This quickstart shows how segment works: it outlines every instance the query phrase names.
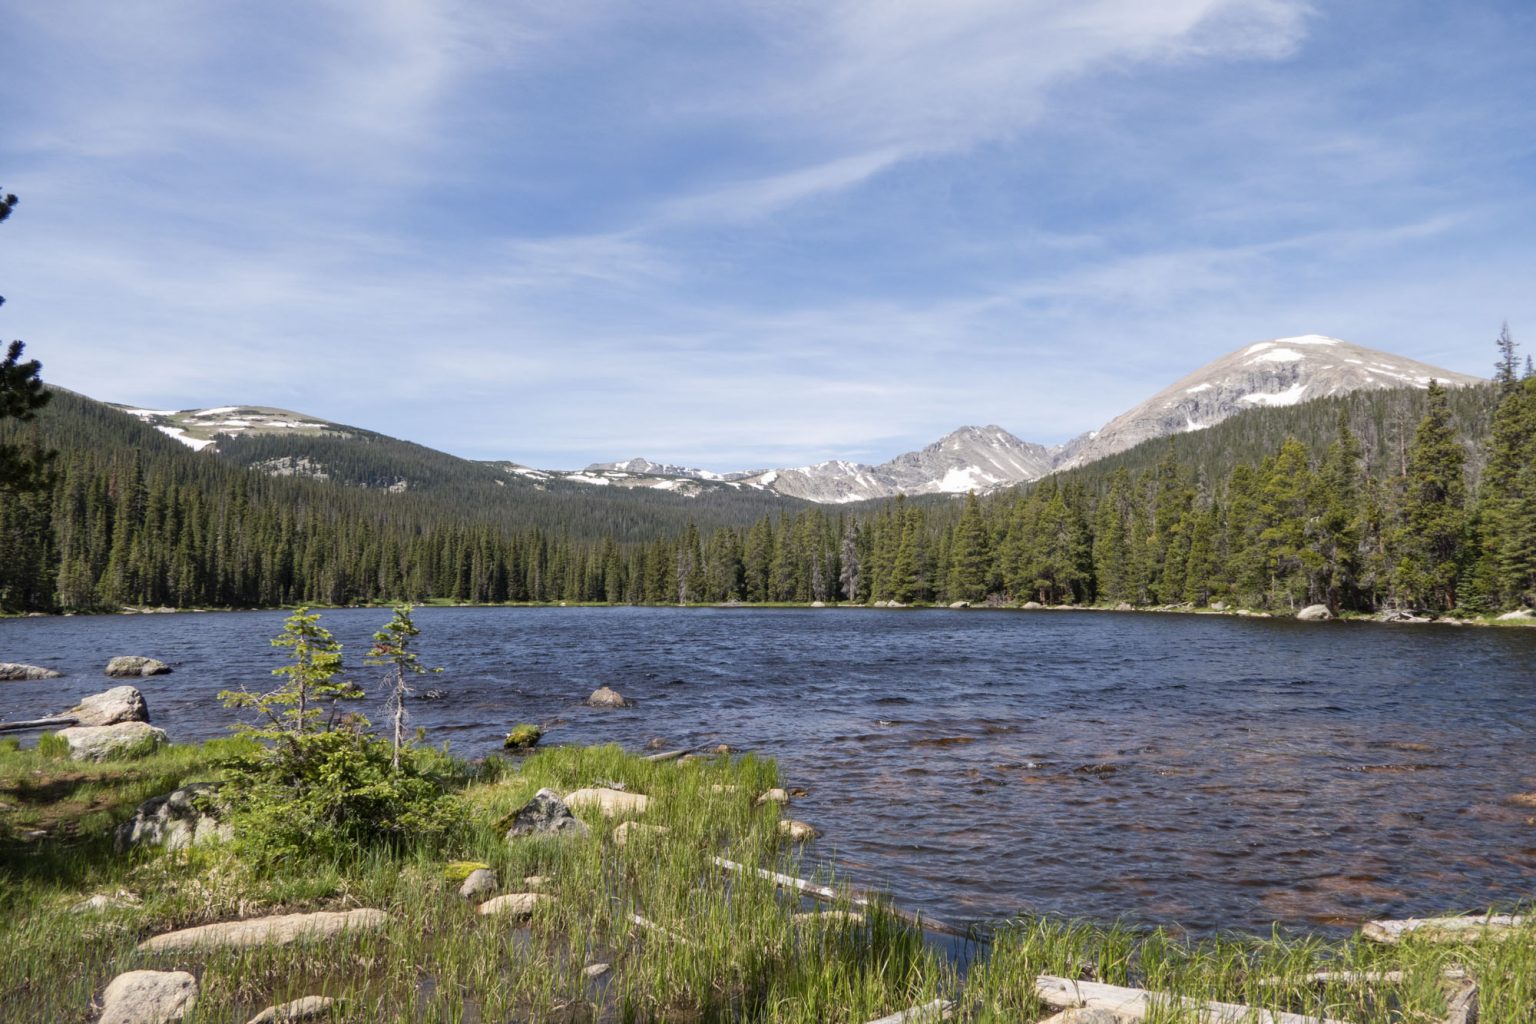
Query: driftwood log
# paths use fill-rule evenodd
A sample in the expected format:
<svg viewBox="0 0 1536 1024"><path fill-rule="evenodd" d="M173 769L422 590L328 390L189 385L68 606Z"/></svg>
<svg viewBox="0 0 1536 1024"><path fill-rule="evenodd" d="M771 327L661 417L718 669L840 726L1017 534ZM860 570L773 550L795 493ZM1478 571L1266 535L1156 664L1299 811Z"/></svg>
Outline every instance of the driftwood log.
<svg viewBox="0 0 1536 1024"><path fill-rule="evenodd" d="M1294 984L1298 981L1316 984L1338 984L1360 986L1383 984L1401 984L1406 978L1408 973L1400 970L1359 972L1345 971L1320 971L1305 975L1297 979L1276 977L1257 979L1256 984L1265 987L1277 987ZM1448 967L1441 972L1441 977L1450 981L1462 981L1468 977L1468 972L1462 967Z"/></svg>
<svg viewBox="0 0 1536 1024"><path fill-rule="evenodd" d="M55 717L14 722L0 722L0 733L28 731L68 727L78 723L78 719L70 717Z"/></svg>
<svg viewBox="0 0 1536 1024"><path fill-rule="evenodd" d="M1409 936L1432 942L1473 942L1482 939L1503 939L1512 935L1525 924L1526 918L1516 915L1487 915L1480 917L1456 917L1369 921L1362 928L1362 935L1370 940L1386 944L1398 944Z"/></svg>
<svg viewBox="0 0 1536 1024"><path fill-rule="evenodd" d="M1060 1009L1079 1007L1105 1010L1128 1021L1143 1021L1158 1006L1174 1006L1195 1011L1204 1024L1347 1024L1330 1018L1259 1009L1245 1005L1201 1000L1085 981L1079 981L1042 974L1035 982L1036 996L1048 1005Z"/></svg>
<svg viewBox="0 0 1536 1024"><path fill-rule="evenodd" d="M936 919L901 909L859 890L849 890L845 893L799 878L760 868L751 868L719 856L713 858L716 864L726 870L742 874L754 874L758 877L772 881L782 888L790 889L823 901L834 902L845 897L856 906L877 907L897 918L920 928L960 937L972 937L969 931Z"/></svg>
<svg viewBox="0 0 1536 1024"><path fill-rule="evenodd" d="M1478 1003L1478 990L1475 982L1468 980L1462 983L1447 1001L1447 1015L1443 1024L1470 1024L1477 1019Z"/></svg>
<svg viewBox="0 0 1536 1024"><path fill-rule="evenodd" d="M661 762L678 759L686 755L689 751L682 749L678 749L646 755L642 759L648 762Z"/></svg>

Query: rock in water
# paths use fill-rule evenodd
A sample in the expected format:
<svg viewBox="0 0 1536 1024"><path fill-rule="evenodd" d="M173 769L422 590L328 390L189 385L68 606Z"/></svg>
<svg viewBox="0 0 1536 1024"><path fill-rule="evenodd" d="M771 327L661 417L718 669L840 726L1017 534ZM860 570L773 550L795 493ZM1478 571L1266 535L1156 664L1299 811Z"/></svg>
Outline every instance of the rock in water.
<svg viewBox="0 0 1536 1024"><path fill-rule="evenodd" d="M58 730L57 735L69 742L71 759L82 761L98 761L133 758L147 755L168 742L166 731L143 722L132 721L112 725L92 727L74 727Z"/></svg>
<svg viewBox="0 0 1536 1024"><path fill-rule="evenodd" d="M307 996L290 1002L269 1007L251 1019L247 1024L285 1024L327 1016L335 1000L330 997L320 996Z"/></svg>
<svg viewBox="0 0 1536 1024"><path fill-rule="evenodd" d="M587 836L590 831L587 825L572 814L570 809L555 792L546 788L539 790L531 800L507 819L509 827L505 837L508 841L525 836Z"/></svg>
<svg viewBox="0 0 1536 1024"><path fill-rule="evenodd" d="M1322 604L1308 605L1297 613L1295 618L1299 621L1324 621L1331 620L1334 616L1327 606Z"/></svg>
<svg viewBox="0 0 1536 1024"><path fill-rule="evenodd" d="M142 845L158 845L171 850L232 838L232 829L220 821L216 799L218 787L210 783L192 783L183 787L145 802L138 807L133 817L119 825L114 836L115 847L120 851Z"/></svg>
<svg viewBox="0 0 1536 1024"><path fill-rule="evenodd" d="M377 930L389 921L388 915L378 909L358 909L345 912L300 913L218 923L179 930L150 938L137 946L139 952L174 952L218 948L243 948L268 944L283 945L306 939L327 938L341 933Z"/></svg>
<svg viewBox="0 0 1536 1024"><path fill-rule="evenodd" d="M140 691L132 686L123 685L85 697L77 705L61 713L60 717L76 718L77 726L86 727L114 725L126 722L149 722L150 718L146 703Z"/></svg>
<svg viewBox="0 0 1536 1024"><path fill-rule="evenodd" d="M459 895L464 898L472 900L495 892L499 887L497 876L495 871L487 869L477 869L468 876L459 890Z"/></svg>
<svg viewBox="0 0 1536 1024"><path fill-rule="evenodd" d="M103 994L104 1009L99 1024L166 1024L180 1019L196 1005L199 984L192 974L180 971L170 972L138 970L120 974L110 982Z"/></svg>
<svg viewBox="0 0 1536 1024"><path fill-rule="evenodd" d="M816 829L807 823L792 819L785 819L780 821L778 825L780 834L794 842L804 842L815 838L818 834Z"/></svg>
<svg viewBox="0 0 1536 1024"><path fill-rule="evenodd" d="M763 793L757 798L756 803L760 805L768 803L772 803L786 805L790 803L790 796L783 788L772 788Z"/></svg>
<svg viewBox="0 0 1536 1024"><path fill-rule="evenodd" d="M53 670L36 666L14 663L0 663L0 681L27 681L60 678L62 674Z"/></svg>
<svg viewBox="0 0 1536 1024"><path fill-rule="evenodd" d="M568 808L597 807L605 817L619 817L646 813L650 799L644 795L625 792L611 788L598 787L581 789L566 795L562 800Z"/></svg>
<svg viewBox="0 0 1536 1024"><path fill-rule="evenodd" d="M171 669L167 664L156 659L140 656L119 656L111 659L105 669L105 674L113 678L132 677L145 677L170 673Z"/></svg>
<svg viewBox="0 0 1536 1024"><path fill-rule="evenodd" d="M481 915L505 915L520 919L531 918L535 909L539 903L554 899L546 894L529 892L510 894L494 898L480 905L476 911Z"/></svg>
<svg viewBox="0 0 1536 1024"><path fill-rule="evenodd" d="M587 704L592 707L615 708L628 708L629 704L622 695L607 686L603 686L591 694L587 700Z"/></svg>

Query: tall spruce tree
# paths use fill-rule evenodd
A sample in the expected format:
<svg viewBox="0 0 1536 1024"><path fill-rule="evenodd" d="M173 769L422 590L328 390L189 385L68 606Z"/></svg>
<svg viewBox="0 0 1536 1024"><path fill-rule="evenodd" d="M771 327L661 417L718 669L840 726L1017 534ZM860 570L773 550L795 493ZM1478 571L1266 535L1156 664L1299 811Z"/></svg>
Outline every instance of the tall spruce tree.
<svg viewBox="0 0 1536 1024"><path fill-rule="evenodd" d="M1417 428L1409 452L1396 579L1399 593L1413 603L1444 611L1456 608L1466 529L1464 451L1453 429L1446 391L1437 381L1431 379L1427 393L1427 411Z"/></svg>

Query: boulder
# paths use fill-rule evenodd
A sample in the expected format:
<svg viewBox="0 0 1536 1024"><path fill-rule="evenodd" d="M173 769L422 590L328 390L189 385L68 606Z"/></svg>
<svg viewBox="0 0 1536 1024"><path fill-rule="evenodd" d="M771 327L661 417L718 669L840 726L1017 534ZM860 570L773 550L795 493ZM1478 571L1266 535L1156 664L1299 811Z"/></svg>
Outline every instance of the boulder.
<svg viewBox="0 0 1536 1024"><path fill-rule="evenodd" d="M783 788L772 788L762 794L757 798L756 803L760 805L767 803L773 803L783 805L790 803L790 796Z"/></svg>
<svg viewBox="0 0 1536 1024"><path fill-rule="evenodd" d="M506 734L503 745L504 749L519 750L531 749L539 742L543 734L542 729L536 724L519 724Z"/></svg>
<svg viewBox="0 0 1536 1024"><path fill-rule="evenodd" d="M1225 611L1228 609L1228 605L1222 601L1216 601L1211 603L1210 608L1214 611Z"/></svg>
<svg viewBox="0 0 1536 1024"><path fill-rule="evenodd" d="M531 875L533 876L526 876L523 880L524 892L544 892L549 886L552 880L549 876Z"/></svg>
<svg viewBox="0 0 1536 1024"><path fill-rule="evenodd" d="M494 893L499 887L496 873L492 870L482 868L471 872L458 891L460 896L469 900L473 900Z"/></svg>
<svg viewBox="0 0 1536 1024"><path fill-rule="evenodd" d="M28 681L60 678L62 674L54 670L36 666L16 663L0 663L0 681Z"/></svg>
<svg viewBox="0 0 1536 1024"><path fill-rule="evenodd" d="M522 919L531 918L536 908L540 903L554 899L547 894L532 892L508 894L494 898L480 905L476 911L481 915L502 915Z"/></svg>
<svg viewBox="0 0 1536 1024"><path fill-rule="evenodd" d="M60 713L60 717L75 718L77 726L105 726L128 722L149 722L150 718L146 703L140 691L132 686L124 685L85 697L78 704L66 711Z"/></svg>
<svg viewBox="0 0 1536 1024"><path fill-rule="evenodd" d="M1504 613L1497 616L1497 621L1511 621L1531 618L1532 614L1530 610L1526 609L1520 609ZM8 666L0 666L0 673L3 673L3 669ZM3 674L0 674L0 678L4 678Z"/></svg>
<svg viewBox="0 0 1536 1024"><path fill-rule="evenodd" d="M1036 601L1026 601L1021 607L1024 609L1033 610L1042 609L1044 605Z"/></svg>
<svg viewBox="0 0 1536 1024"><path fill-rule="evenodd" d="M827 607L826 602L818 600L811 602L810 607L813 608L823 608Z"/></svg>
<svg viewBox="0 0 1536 1024"><path fill-rule="evenodd" d="M305 996L287 1003L270 1006L249 1020L246 1024L287 1024L329 1016L330 1009L335 1002L334 998L322 996Z"/></svg>
<svg viewBox="0 0 1536 1024"><path fill-rule="evenodd" d="M508 841L527 836L585 836L589 834L589 827L573 815L570 809L554 791L541 788L528 803L504 820L509 826L505 836Z"/></svg>
<svg viewBox="0 0 1536 1024"><path fill-rule="evenodd" d="M807 823L791 819L785 819L778 822L779 833L793 842L802 842L815 838L818 834L815 828Z"/></svg>
<svg viewBox="0 0 1536 1024"><path fill-rule="evenodd" d="M571 809L595 807L606 817L620 817L645 813L648 808L649 798L641 794L630 793L607 787L582 788L563 797L564 804Z"/></svg>
<svg viewBox="0 0 1536 1024"><path fill-rule="evenodd" d="M58 730L57 735L68 742L71 759L81 761L98 761L133 758L147 755L169 741L166 732L145 722L131 721L113 725L72 727Z"/></svg>
<svg viewBox="0 0 1536 1024"><path fill-rule="evenodd" d="M586 702L589 706L605 708L622 708L630 706L623 696L616 691L604 685L592 693Z"/></svg>
<svg viewBox="0 0 1536 1024"><path fill-rule="evenodd" d="M950 603L948 607L951 609L966 609L971 607L970 602L962 600Z"/></svg>
<svg viewBox="0 0 1536 1024"><path fill-rule="evenodd" d="M1134 607L1128 602L1121 601L1114 606L1113 610L1119 612L1129 612L1134 610Z"/></svg>
<svg viewBox="0 0 1536 1024"><path fill-rule="evenodd" d="M640 841L652 841L668 834L671 830L664 826L655 826L633 821L625 821L618 825L613 832L613 838L616 845L622 847L627 846L631 840Z"/></svg>
<svg viewBox="0 0 1536 1024"><path fill-rule="evenodd" d="M198 982L192 974L182 971L163 971L137 970L120 974L109 983L102 997L104 1007L99 1024L164 1024L181 1019L195 1006L198 994Z"/></svg>
<svg viewBox="0 0 1536 1024"><path fill-rule="evenodd" d="M378 909L358 909L353 911L299 913L217 923L183 929L153 937L139 944L139 952L178 952L219 948L244 948L263 945L285 945L302 940L325 938L343 933L379 930L389 921L389 915Z"/></svg>
<svg viewBox="0 0 1536 1024"><path fill-rule="evenodd" d="M171 669L167 664L156 659L140 656L120 656L110 659L105 669L105 674L113 678L144 677L171 673Z"/></svg>
<svg viewBox="0 0 1536 1024"><path fill-rule="evenodd" d="M1301 609L1295 616L1298 621L1325 621L1330 620L1335 616L1325 604L1314 604Z"/></svg>
<svg viewBox="0 0 1536 1024"><path fill-rule="evenodd" d="M608 963L602 962L595 962L584 967L582 972L585 977L590 979L598 977L610 971L612 966Z"/></svg>

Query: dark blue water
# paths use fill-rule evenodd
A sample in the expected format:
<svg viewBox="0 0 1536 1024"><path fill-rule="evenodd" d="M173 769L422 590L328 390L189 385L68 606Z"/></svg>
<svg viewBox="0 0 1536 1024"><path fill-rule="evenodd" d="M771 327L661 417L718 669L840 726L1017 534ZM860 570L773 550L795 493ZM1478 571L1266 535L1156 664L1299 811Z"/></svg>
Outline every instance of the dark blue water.
<svg viewBox="0 0 1536 1024"><path fill-rule="evenodd" d="M1477 909L1531 897L1536 881L1536 811L1507 803L1509 795L1536 790L1536 631L1247 620L1207 616L1059 612L435 608L417 611L424 660L447 670L421 684L447 691L443 700L412 702L413 723L464 756L491 754L510 725L527 720L546 724L546 743L616 742L637 750L656 737L674 748L726 744L778 758L785 782L811 791L792 810L824 831L813 854L839 862L860 884L888 886L903 904L952 920L993 920L1023 911L1182 925L1191 928L1345 925L1369 917ZM57 667L66 679L0 685L0 717L19 720L57 711L109 684L100 669L112 654L145 654L171 662L175 674L141 681L155 721L183 741L223 734L231 718L214 697L222 688L267 686L280 654L267 646L284 614L265 612L0 620L0 659ZM328 611L322 619L345 644L354 679L373 687L379 671L359 665L370 634L389 617L383 610ZM580 701L604 683L637 702L622 712L587 709Z"/></svg>

